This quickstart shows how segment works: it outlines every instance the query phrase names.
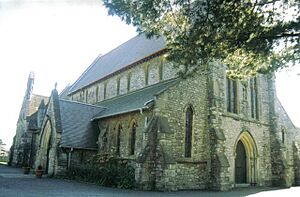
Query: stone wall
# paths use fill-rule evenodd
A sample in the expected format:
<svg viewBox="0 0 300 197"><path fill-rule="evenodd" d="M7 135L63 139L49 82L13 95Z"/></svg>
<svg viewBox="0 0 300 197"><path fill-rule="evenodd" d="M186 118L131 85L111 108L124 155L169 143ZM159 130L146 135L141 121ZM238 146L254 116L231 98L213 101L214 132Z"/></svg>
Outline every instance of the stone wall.
<svg viewBox="0 0 300 197"><path fill-rule="evenodd" d="M296 184L296 180L300 179L299 174L295 173L295 169L300 166L294 166L297 165L297 154L299 154L297 147L297 143L296 140L300 133L299 131L294 125L291 121L288 115L282 106L279 100L276 97L275 102L275 109L278 116L277 121L278 119L278 125L277 130L275 134L279 148L286 165L285 167L284 176L286 180L285 181L286 186L291 186Z"/></svg>
<svg viewBox="0 0 300 197"><path fill-rule="evenodd" d="M246 131L250 133L255 143L257 150L256 166L253 168L256 168L256 177L252 177L257 180L250 180L248 179L249 183L256 184L263 186L270 186L272 174L271 173L270 143L269 138L270 140L269 131L269 126L259 123L249 122L244 120L240 120L232 116L223 116L221 127L223 128L226 140L225 141L225 154L227 157L230 165L229 170L229 181L233 188L234 187L235 181L235 155L236 155L235 151L238 138L241 133ZM248 173L248 177L250 179L249 174Z"/></svg>
<svg viewBox="0 0 300 197"><path fill-rule="evenodd" d="M207 104L208 104L206 91L207 87L205 71L190 78L181 81L157 97L154 111L156 116L159 116L166 120L170 128L163 131L158 129L157 143L163 158L165 158L158 165L156 170L157 172L156 189L161 190L195 189L202 189L206 188L209 181L210 163L209 135L207 125L207 116L208 112ZM185 138L186 110L189 105L191 105L193 109L192 140L192 156L188 158L184 156L185 144Z"/></svg>
<svg viewBox="0 0 300 197"><path fill-rule="evenodd" d="M68 160L70 159L69 164L71 165L68 167L72 168L73 167L77 167L86 164L86 162L92 158L93 156L97 154L97 151L95 150L89 150L75 149L72 151L69 149L64 151L65 156L67 159ZM70 150L71 152L71 154L69 158L69 156Z"/></svg>
<svg viewBox="0 0 300 197"><path fill-rule="evenodd" d="M269 104L273 101L269 96L269 82L267 77L262 75L257 75L258 118L252 118L250 111L250 91L249 82L243 82L237 81L237 114L228 112L226 106L226 68L217 62L213 62L209 68L208 81L209 86L208 90L210 111L209 120L211 140L212 164L212 171L210 189L225 190L235 186L235 167L236 145L239 140L252 141L252 144L248 144L248 158L251 154L251 159L247 159L247 182L253 184L266 185L270 185L272 176L271 169L270 146L270 141Z"/></svg>
<svg viewBox="0 0 300 197"><path fill-rule="evenodd" d="M120 115L108 118L103 119L98 122L100 132L98 140L99 149L99 153L109 153L113 155L116 153L117 132L119 124L121 125L120 140L120 157L135 160L136 158L141 152L145 145L144 140L145 122L150 115L150 112L144 111L142 115L139 111L137 112L133 112L128 114ZM131 125L133 121L137 124L136 130L135 155L130 155L129 151L130 141Z"/></svg>

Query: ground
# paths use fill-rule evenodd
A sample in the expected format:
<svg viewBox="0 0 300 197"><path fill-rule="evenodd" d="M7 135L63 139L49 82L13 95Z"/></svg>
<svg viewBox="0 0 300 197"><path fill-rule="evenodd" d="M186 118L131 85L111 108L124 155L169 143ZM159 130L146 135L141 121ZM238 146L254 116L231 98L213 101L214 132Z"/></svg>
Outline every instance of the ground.
<svg viewBox="0 0 300 197"><path fill-rule="evenodd" d="M143 196L144 197L160 197L164 196L169 197L179 197L183 196L188 197L194 197L199 196L206 197L231 196L229 197L238 196L281 196L285 195L290 197L299 195L300 191L300 187L294 187L287 189L254 187L246 188L241 188L226 192L198 191L161 192L138 191L117 189L117 188L100 187L92 184L80 183L74 181L50 178L44 177L40 179L36 178L33 174L25 175L22 173L22 169L8 167L4 165L0 165L0 197L38 197L42 196L49 197L53 196L58 197L58 196L69 197L81 197L85 196L92 197L96 196L101 197L113 196L114 197L124 196L137 197Z"/></svg>

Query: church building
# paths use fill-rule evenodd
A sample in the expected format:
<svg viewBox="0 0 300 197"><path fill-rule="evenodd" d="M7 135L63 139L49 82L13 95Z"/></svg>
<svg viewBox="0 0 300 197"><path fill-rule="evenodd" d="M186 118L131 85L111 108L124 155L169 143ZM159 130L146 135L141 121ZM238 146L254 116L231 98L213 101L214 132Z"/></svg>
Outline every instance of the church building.
<svg viewBox="0 0 300 197"><path fill-rule="evenodd" d="M27 125L21 125L28 131L33 124L30 147L32 154L27 160L35 167L41 164L49 175L63 174L73 165L77 165L96 154L110 154L130 161L135 169L135 180L138 188L146 190L193 190L206 189L224 191L241 185L258 186L285 186L300 185L300 132L291 121L276 95L274 75L265 75L259 74L245 82L229 79L226 75L226 67L219 62L213 62L208 66L185 78L179 77L172 63L165 59L167 52L164 37L148 39L143 35L138 35L106 54L98 57L72 85L67 87L59 95L55 88L49 98L45 98L34 116L27 113ZM13 147L13 162L15 161L19 151L15 140ZM20 135L18 129L16 136ZM39 118L39 112L43 118Z"/></svg>

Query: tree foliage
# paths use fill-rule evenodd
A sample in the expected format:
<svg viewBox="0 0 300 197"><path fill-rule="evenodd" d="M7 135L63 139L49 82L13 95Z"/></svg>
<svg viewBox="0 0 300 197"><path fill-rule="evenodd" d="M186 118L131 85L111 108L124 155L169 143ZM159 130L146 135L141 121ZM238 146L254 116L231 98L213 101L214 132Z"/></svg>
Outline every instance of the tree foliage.
<svg viewBox="0 0 300 197"><path fill-rule="evenodd" d="M164 35L166 42L166 46L169 52L167 57L180 67L183 74L191 73L200 68L209 65L208 63L215 60L219 60L226 64L228 68L228 72L232 77L241 78L248 77L257 73L267 73L275 71L281 68L299 63L299 59L300 15L299 17L300 4L300 0L141 0L104 0L104 4L108 9L109 15L117 15L127 23L137 27L138 32L145 33L148 37Z"/></svg>

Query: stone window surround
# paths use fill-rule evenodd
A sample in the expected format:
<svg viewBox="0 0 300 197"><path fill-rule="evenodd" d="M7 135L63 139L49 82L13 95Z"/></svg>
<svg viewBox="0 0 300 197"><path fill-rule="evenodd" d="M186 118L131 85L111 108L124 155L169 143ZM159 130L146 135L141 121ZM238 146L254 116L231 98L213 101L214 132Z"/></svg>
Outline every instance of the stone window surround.
<svg viewBox="0 0 300 197"><path fill-rule="evenodd" d="M128 151L129 155L128 153L129 157L130 155L134 155L135 154L135 150L136 136L136 130L137 124L135 120L133 120L135 119L131 120L129 126L130 130L129 141L129 153Z"/></svg>
<svg viewBox="0 0 300 197"><path fill-rule="evenodd" d="M131 76L132 78L131 74L132 75L130 71L127 76L127 92L130 92L131 80Z"/></svg>
<svg viewBox="0 0 300 197"><path fill-rule="evenodd" d="M97 85L96 88L96 102L98 102L99 98L99 85Z"/></svg>
<svg viewBox="0 0 300 197"><path fill-rule="evenodd" d="M116 155L121 156L121 151L120 153L121 145L121 136L122 128L123 128L121 123L118 123L116 127L117 131L116 129L117 134L116 135Z"/></svg>
<svg viewBox="0 0 300 197"><path fill-rule="evenodd" d="M107 95L106 96L107 88L107 82L104 82L103 87L104 88L103 95L104 101L106 99Z"/></svg>
<svg viewBox="0 0 300 197"><path fill-rule="evenodd" d="M186 158L190 158L192 157L193 137L193 130L194 110L192 105L190 104L189 103L185 109L185 135L184 152L184 157Z"/></svg>
<svg viewBox="0 0 300 197"><path fill-rule="evenodd" d="M251 112L250 116L255 119L259 119L259 115L258 102L258 90L257 77L256 77L249 79L250 91L250 114Z"/></svg>
<svg viewBox="0 0 300 197"><path fill-rule="evenodd" d="M287 134L286 131L286 127L285 129L282 125L281 130L281 142L284 147L286 146L286 138Z"/></svg>
<svg viewBox="0 0 300 197"><path fill-rule="evenodd" d="M117 95L121 94L120 93L120 77L118 77L117 80Z"/></svg>
<svg viewBox="0 0 300 197"><path fill-rule="evenodd" d="M239 84L237 80L235 80L229 79L226 75L226 90L225 88L226 94L225 92L226 98L226 110L228 113L232 113L237 114L239 113L239 95L238 97ZM233 93L233 98L232 96ZM233 106L232 104L233 102ZM235 92L232 92L233 91Z"/></svg>
<svg viewBox="0 0 300 197"><path fill-rule="evenodd" d="M251 115L251 109L250 107L251 103L250 99L251 95L250 88L250 80L248 80L247 87L246 86L247 92L247 97L246 101L248 105L249 114L245 117L243 118L239 115L241 111L240 106L240 98L244 96L240 91L241 91L240 87L243 86L240 81L237 80L237 113L229 112L227 110L227 88L225 88L225 111L221 114L227 117L232 117L233 119L240 120L240 119L245 121L254 122L258 124L268 125L270 124L261 122L262 120L260 119L261 115L260 116L261 112L260 110L261 108L260 104L261 97L260 90L259 88L261 83L259 75L257 75L256 77L255 75L256 81L256 95L257 99L256 108L256 116L254 119ZM227 86L227 78L226 76L225 83L226 85L224 86Z"/></svg>
<svg viewBox="0 0 300 197"><path fill-rule="evenodd" d="M146 63L144 68L145 78L145 86L147 86L149 81L149 63Z"/></svg>
<svg viewBox="0 0 300 197"><path fill-rule="evenodd" d="M165 73L165 61L161 60L159 66L159 81L160 81L164 80L165 76L164 71Z"/></svg>

